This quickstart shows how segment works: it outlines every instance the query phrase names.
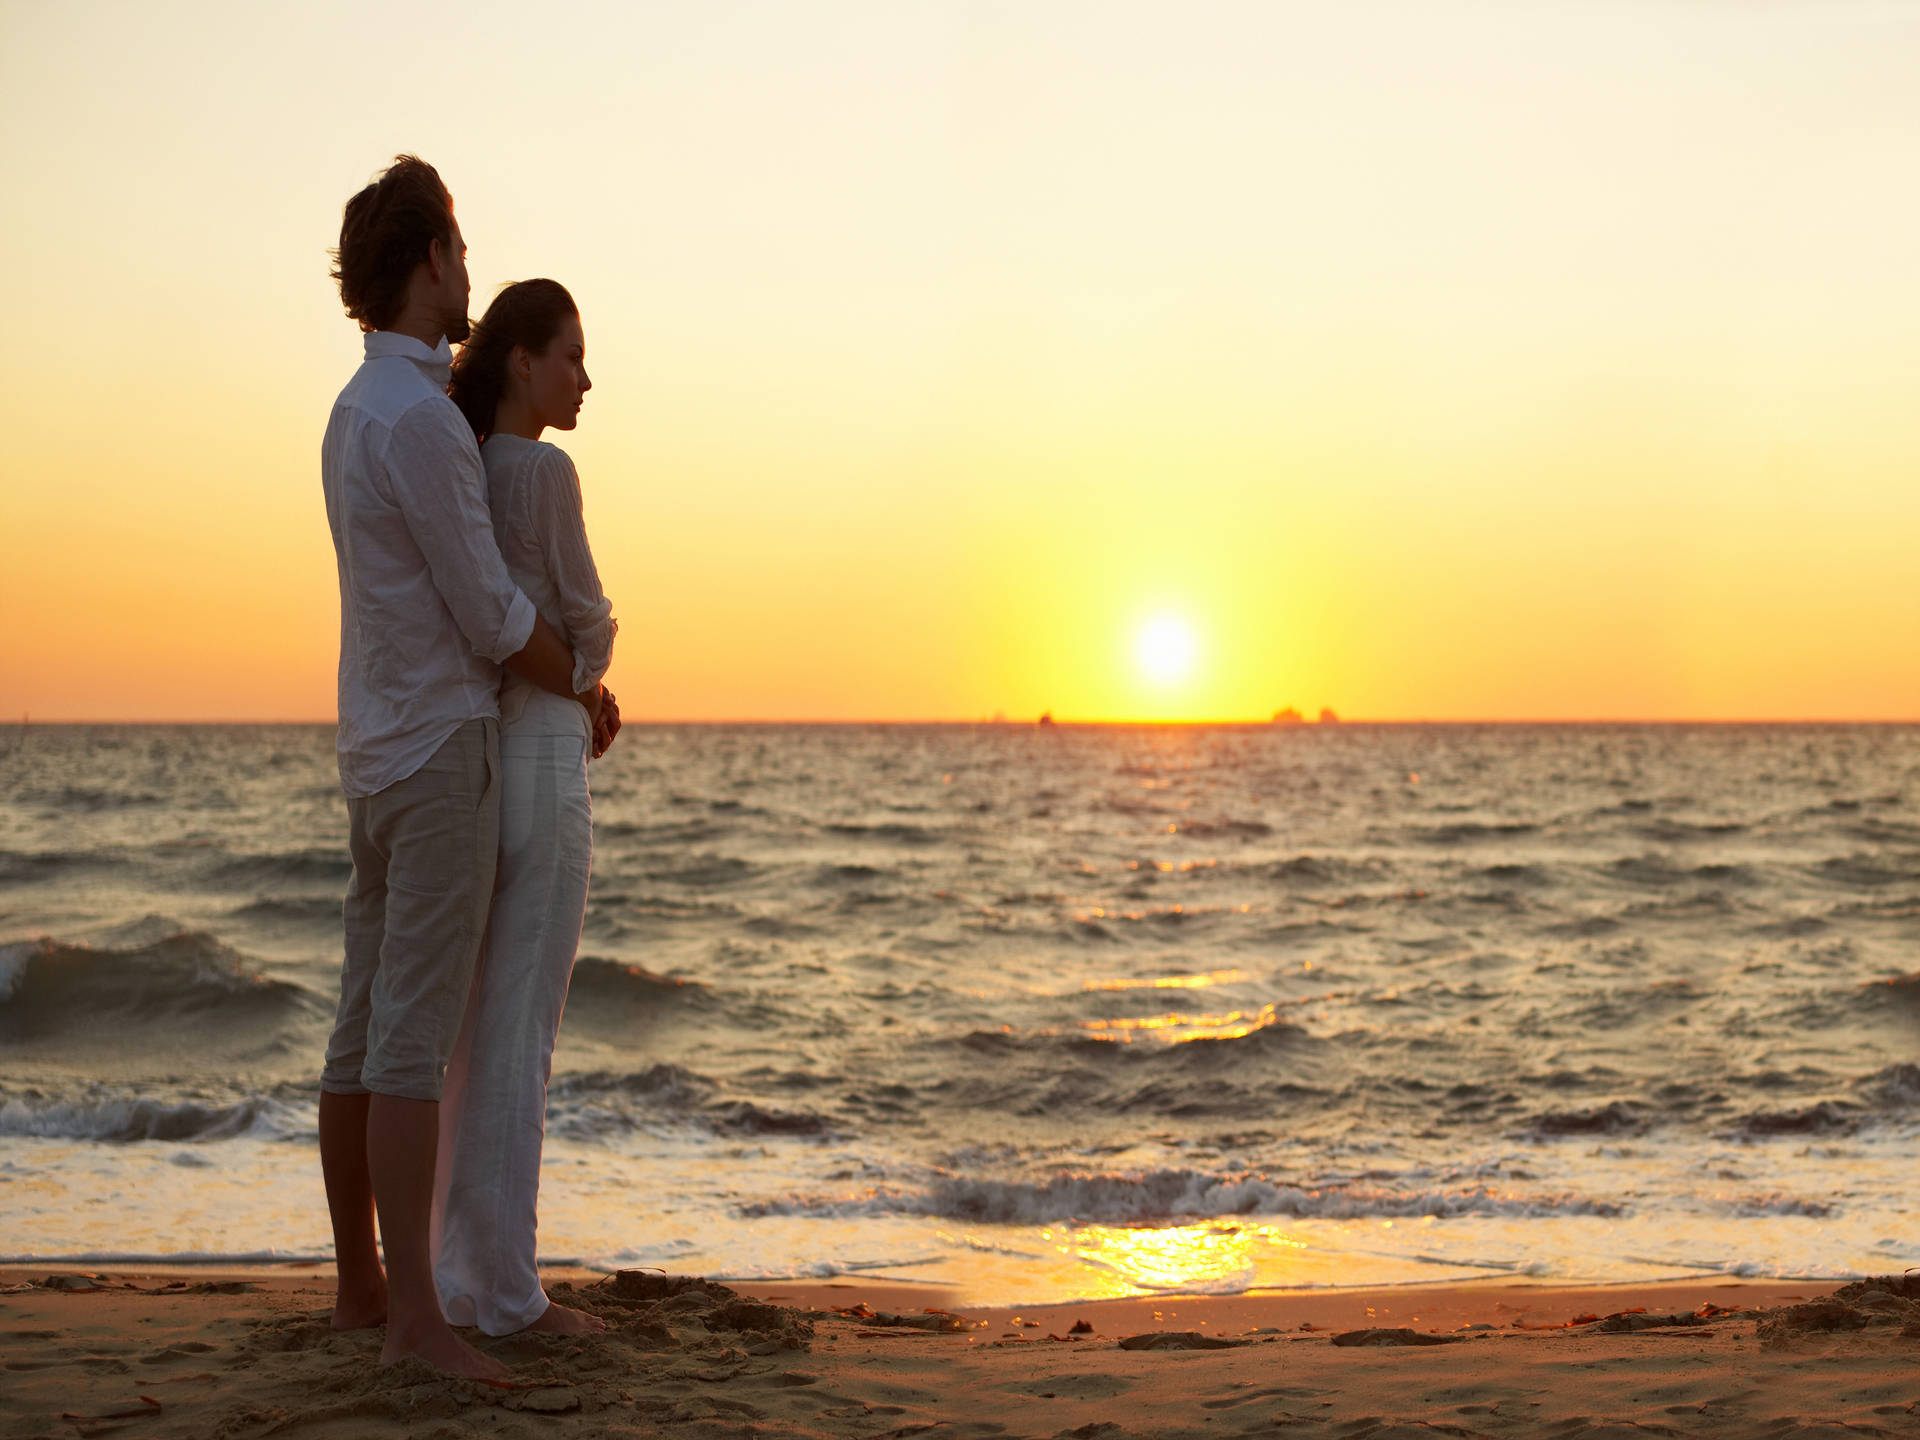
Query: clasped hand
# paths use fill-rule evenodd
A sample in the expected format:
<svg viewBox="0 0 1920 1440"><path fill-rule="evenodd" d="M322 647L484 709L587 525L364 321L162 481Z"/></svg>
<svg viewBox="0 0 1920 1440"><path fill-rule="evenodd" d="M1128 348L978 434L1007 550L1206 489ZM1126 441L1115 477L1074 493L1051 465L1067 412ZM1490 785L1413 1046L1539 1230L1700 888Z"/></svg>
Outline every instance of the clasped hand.
<svg viewBox="0 0 1920 1440"><path fill-rule="evenodd" d="M592 756L596 759L601 757L612 744L621 727L619 708L614 693L602 685L600 689L598 713L594 718L592 733Z"/></svg>

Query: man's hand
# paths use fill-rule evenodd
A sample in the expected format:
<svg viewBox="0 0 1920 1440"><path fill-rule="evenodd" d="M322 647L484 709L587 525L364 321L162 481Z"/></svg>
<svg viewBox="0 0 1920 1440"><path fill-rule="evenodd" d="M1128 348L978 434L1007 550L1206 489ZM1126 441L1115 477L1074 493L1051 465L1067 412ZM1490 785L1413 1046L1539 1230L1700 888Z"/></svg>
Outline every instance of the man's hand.
<svg viewBox="0 0 1920 1440"><path fill-rule="evenodd" d="M603 686L600 689L600 713L593 730L592 754L595 759L601 757L611 745L621 726L620 712L614 694Z"/></svg>

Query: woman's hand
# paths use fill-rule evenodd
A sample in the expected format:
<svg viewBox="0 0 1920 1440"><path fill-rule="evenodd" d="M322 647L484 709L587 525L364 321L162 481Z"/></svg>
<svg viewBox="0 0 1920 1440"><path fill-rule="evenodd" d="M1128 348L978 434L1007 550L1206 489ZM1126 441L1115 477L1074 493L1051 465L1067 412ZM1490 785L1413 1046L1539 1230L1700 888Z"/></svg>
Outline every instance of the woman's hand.
<svg viewBox="0 0 1920 1440"><path fill-rule="evenodd" d="M602 685L600 692L599 714L593 728L592 753L596 759L603 755L613 742L621 727L619 708L613 693Z"/></svg>

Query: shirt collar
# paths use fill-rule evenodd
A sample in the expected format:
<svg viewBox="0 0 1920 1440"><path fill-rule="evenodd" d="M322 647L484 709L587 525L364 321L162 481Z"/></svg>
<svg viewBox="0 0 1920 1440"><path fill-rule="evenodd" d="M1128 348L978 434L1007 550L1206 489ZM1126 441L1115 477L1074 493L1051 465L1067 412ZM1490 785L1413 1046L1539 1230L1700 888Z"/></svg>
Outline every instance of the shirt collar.
<svg viewBox="0 0 1920 1440"><path fill-rule="evenodd" d="M366 360L395 356L412 360L443 386L448 382L453 355L448 339L443 335L436 346L430 347L413 337L395 332L377 331L364 336Z"/></svg>

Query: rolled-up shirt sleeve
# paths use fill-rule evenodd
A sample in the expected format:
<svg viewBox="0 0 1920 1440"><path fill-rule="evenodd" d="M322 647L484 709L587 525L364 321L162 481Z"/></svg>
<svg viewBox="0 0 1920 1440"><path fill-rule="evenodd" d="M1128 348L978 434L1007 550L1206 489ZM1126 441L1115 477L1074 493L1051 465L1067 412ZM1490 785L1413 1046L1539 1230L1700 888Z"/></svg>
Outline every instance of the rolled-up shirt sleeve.
<svg viewBox="0 0 1920 1440"><path fill-rule="evenodd" d="M470 431L452 403L426 402L412 406L392 428L386 471L393 499L428 565L435 587L475 652L498 665L523 649L533 631L536 607L510 577L498 546L488 505L484 470Z"/></svg>
<svg viewBox="0 0 1920 1440"><path fill-rule="evenodd" d="M610 601L604 593L585 530L582 499L576 470L567 454L556 447L545 447L535 471L529 502L532 509L533 533L541 537L546 567L557 591L566 635L575 657L573 684L576 692L584 692L598 684L610 668L613 644L618 628Z"/></svg>

